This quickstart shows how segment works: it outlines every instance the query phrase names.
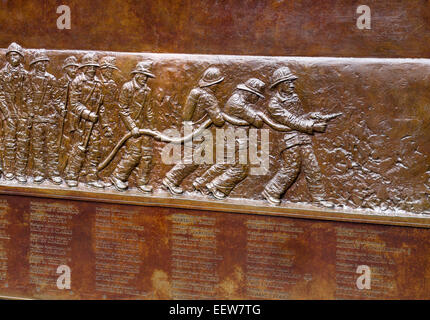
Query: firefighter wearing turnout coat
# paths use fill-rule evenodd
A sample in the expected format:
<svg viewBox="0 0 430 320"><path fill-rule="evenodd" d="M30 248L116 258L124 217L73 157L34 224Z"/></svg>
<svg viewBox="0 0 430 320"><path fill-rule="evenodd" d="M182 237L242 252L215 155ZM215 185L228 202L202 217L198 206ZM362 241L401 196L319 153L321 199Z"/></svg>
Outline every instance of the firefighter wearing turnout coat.
<svg viewBox="0 0 430 320"><path fill-rule="evenodd" d="M62 66L63 74L58 80L57 85L57 89L58 101L63 111L61 115L59 134L60 133L58 145L60 156L59 163L60 161L60 171L62 172L66 165L67 156L71 149L71 138L79 120L70 109L70 87L73 80L75 79L77 70L79 66L76 56L69 56L64 61Z"/></svg>
<svg viewBox="0 0 430 320"><path fill-rule="evenodd" d="M66 182L69 187L77 187L78 181L84 161L87 160L86 179L88 185L97 188L104 188L105 184L99 179L97 169L100 159L100 140L102 128L107 125L104 113L102 89L102 85L96 74L99 65L95 54L90 53L83 56L81 66L82 72L72 82L70 88L70 106L71 110L78 119L77 127L72 137L73 145L65 172L65 176Z"/></svg>
<svg viewBox="0 0 430 320"><path fill-rule="evenodd" d="M152 62L148 61L137 62L135 69L131 73L134 77L122 86L120 93L119 100L120 116L126 127L133 135L125 144L125 152L111 175L111 181L118 190L122 191L128 189L128 180L132 172L137 168L137 188L141 191L147 193L152 192L152 186L148 184L152 163L152 138L148 136L139 134L139 129L146 127L152 128L153 124L153 115L152 104L150 100L151 90L147 84L148 78L155 78L155 75L151 72Z"/></svg>
<svg viewBox="0 0 430 320"><path fill-rule="evenodd" d="M45 70L50 60L44 50L37 50L30 64L31 70L25 84L33 115L33 122L32 127L31 140L33 159L34 183L42 183L47 176L54 184L61 184L62 180L58 168L58 125L59 119L64 111L63 106L58 103L56 89L56 78Z"/></svg>
<svg viewBox="0 0 430 320"><path fill-rule="evenodd" d="M303 169L309 190L315 203L328 207L333 207L331 203L324 200L325 196L325 191L319 166L313 150L311 136L312 132L324 132L327 125L325 121L311 118L313 117L305 115L299 98L294 90L295 88L294 83L297 78L288 67L282 67L273 72L271 88L275 90L268 105L268 111L271 117L280 123L295 130L284 134L282 156L283 162L279 170L266 186L263 192L263 196L272 204L279 205L281 197L290 187L296 180L301 170Z"/></svg>
<svg viewBox="0 0 430 320"><path fill-rule="evenodd" d="M257 113L255 105L260 98L264 98L263 94L265 87L265 83L257 78L252 78L241 84L239 84L234 92L227 102L224 109L226 113L239 119L245 120L249 125L241 127L235 126L226 122L226 127L235 130L243 127L245 131L245 136L239 137L235 137L235 158L233 164L215 164L200 177L198 184L204 183L207 179L216 177L206 185L207 190L217 199L225 199L235 187L248 176L249 166L247 138L250 125L259 128L263 127L263 121ZM241 154L246 155L247 159L240 159Z"/></svg>
<svg viewBox="0 0 430 320"><path fill-rule="evenodd" d="M103 128L106 137L105 141L109 151L112 147L111 142L113 135L117 130L118 123L119 119L118 105L119 87L113 78L113 71L119 71L116 65L116 58L111 56L107 56L100 59L100 78L102 85L102 90L104 103L103 103L105 111L106 121L107 126Z"/></svg>
<svg viewBox="0 0 430 320"><path fill-rule="evenodd" d="M183 121L191 121L195 125L201 125L206 119L210 118L215 125L219 127L224 125L224 119L221 111L219 107L218 101L214 94L218 84L224 80L218 68L214 67L209 67L203 74L200 80L197 88L192 89L187 99L183 114ZM183 154L191 156L191 159L184 159L184 161L177 164L167 173L162 183L173 194L180 194L184 191L180 186L183 180L198 168L199 164L193 163L192 156L195 152L203 153L199 148L202 142L193 142L193 146L190 147L185 144L184 148L191 148Z"/></svg>
<svg viewBox="0 0 430 320"><path fill-rule="evenodd" d="M28 101L25 101L25 88L24 84L28 75L22 64L24 55L22 47L16 43L12 43L8 48L6 54L7 63L0 71L0 107L5 126L4 127L4 169L5 179L12 180L16 177L19 182L24 183L27 181L26 172L29 150L31 118Z"/></svg>

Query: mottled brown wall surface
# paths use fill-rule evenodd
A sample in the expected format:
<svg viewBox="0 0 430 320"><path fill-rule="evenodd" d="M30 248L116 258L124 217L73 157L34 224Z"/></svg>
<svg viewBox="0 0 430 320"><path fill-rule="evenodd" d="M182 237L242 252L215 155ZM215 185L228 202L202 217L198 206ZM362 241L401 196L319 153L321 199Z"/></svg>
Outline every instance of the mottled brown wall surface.
<svg viewBox="0 0 430 320"><path fill-rule="evenodd" d="M11 41L16 41L25 47L61 49L88 49L138 52L142 51L157 52L264 55L387 57L430 57L430 48L426 45L430 39L430 5L426 0L359 1L348 0L302 1L280 0L233 0L221 1L165 0L128 0L124 1L102 0L85 1L71 0L65 1L43 0L1 0L0 5L0 20L1 28L0 47L6 47ZM56 26L57 16L56 7L63 4L70 6L72 17L72 30L58 30ZM365 4L371 8L372 16L371 30L360 30L356 28L357 6Z"/></svg>
<svg viewBox="0 0 430 320"><path fill-rule="evenodd" d="M312 136L313 145L327 191L327 199L337 206L334 211L307 206L311 199L302 173L286 195L280 208L270 207L261 196L262 188L280 166L280 134L270 130L270 173L264 176L250 176L237 186L225 202L187 192L181 197L173 197L161 188L161 180L171 166L162 164L159 151L166 144L156 141L151 182L155 186L153 195L144 195L134 189L119 193L113 187L99 192L81 185L76 189L29 182L26 186L2 179L0 185L0 295L31 298L84 299L372 299L430 299L429 231L426 213L430 213L430 146L429 142L430 61L426 59L360 59L364 57L393 58L430 58L430 5L428 1L408 0L376 1L299 1L285 0L169 1L165 0L143 1L60 1L0 0L0 49L15 41L27 48L46 48L51 61L47 71L59 78L63 59L72 53L81 59L85 52L56 50L99 50L98 56L115 55L121 72L114 75L119 86L129 79L129 73L140 59L152 59L156 78L148 82L153 91L157 130L181 129L181 112L188 94L208 65L218 66L226 78L216 94L222 108L238 84L253 76L268 82L275 68L288 65L297 76L297 91L306 112L317 111L328 113L342 112L343 116L330 122L326 132ZM357 7L362 4L370 6L372 13L372 30L360 30L356 28ZM63 3L71 7L72 30L58 30L56 8ZM358 265L367 265L372 273L372 290L359 290L356 283ZM71 288L64 290L57 288L57 269L61 264L71 267ZM206 167L202 166L182 184L187 191L191 191L191 183ZM105 146L111 147L126 131L122 127ZM273 91L266 89L266 99L257 105L264 112ZM380 218L376 223L398 224L394 226L350 222L370 222L372 215ZM350 214L350 208L371 209L365 214ZM25 65L28 70L30 50L25 50ZM312 217L311 210L322 220L291 218ZM0 66L4 65L4 50L0 50ZM106 177L112 169L111 164L102 174ZM326 56L355 58L317 58Z"/></svg>
<svg viewBox="0 0 430 320"><path fill-rule="evenodd" d="M429 229L370 225L339 222L207 212L202 210L182 210L167 208L104 204L99 203L10 196L2 196L0 206L0 295L50 299L429 299L430 280ZM371 290L360 290L357 286L357 268L362 264L371 269ZM71 268L71 289L62 290L57 287L57 268L61 264Z"/></svg>

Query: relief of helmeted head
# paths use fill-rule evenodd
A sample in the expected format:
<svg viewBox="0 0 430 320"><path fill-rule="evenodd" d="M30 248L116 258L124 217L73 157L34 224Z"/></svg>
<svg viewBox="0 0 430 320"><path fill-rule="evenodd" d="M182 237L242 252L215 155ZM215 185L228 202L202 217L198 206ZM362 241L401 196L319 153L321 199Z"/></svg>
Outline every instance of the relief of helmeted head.
<svg viewBox="0 0 430 320"><path fill-rule="evenodd" d="M294 75L288 67L281 67L274 71L273 75L272 76L272 80L271 89L275 88L279 91L286 94L293 94L294 92L295 86L295 82L298 78L298 77Z"/></svg>
<svg viewBox="0 0 430 320"><path fill-rule="evenodd" d="M237 85L237 89L241 90L245 97L245 100L249 103L256 104L259 99L260 98L264 99L264 95L263 94L265 87L266 86L264 82L256 78L250 78L245 83Z"/></svg>
<svg viewBox="0 0 430 320"><path fill-rule="evenodd" d="M214 92L215 85L223 81L224 79L220 71L217 67L211 67L207 69L206 69L201 77L199 81L199 87L201 88L210 87Z"/></svg>
<svg viewBox="0 0 430 320"><path fill-rule="evenodd" d="M21 64L24 57L23 51L22 47L18 44L14 42L9 45L9 46L6 52L6 58L9 64L15 67L19 66Z"/></svg>
<svg viewBox="0 0 430 320"><path fill-rule="evenodd" d="M119 71L119 70L116 65L116 58L112 56L107 56L100 59L100 71L105 79L112 79L113 73L115 70Z"/></svg>
<svg viewBox="0 0 430 320"><path fill-rule="evenodd" d="M149 78L155 78L155 75L151 72L152 66L152 61L141 61L136 64L136 67L130 73L134 75L134 79L141 85L145 85L148 79Z"/></svg>
<svg viewBox="0 0 430 320"><path fill-rule="evenodd" d="M63 63L62 68L71 79L75 78L77 71L79 66L77 58L74 56L70 56L66 58Z"/></svg>
<svg viewBox="0 0 430 320"><path fill-rule="evenodd" d="M78 68L82 68L83 73L84 73L87 78L92 79L95 77L97 69L100 67L97 57L94 53L88 53L83 56L80 67Z"/></svg>
<svg viewBox="0 0 430 320"><path fill-rule="evenodd" d="M44 49L40 49L35 51L30 62L30 67L34 70L38 71L39 72L45 72L48 64L50 60L45 50Z"/></svg>

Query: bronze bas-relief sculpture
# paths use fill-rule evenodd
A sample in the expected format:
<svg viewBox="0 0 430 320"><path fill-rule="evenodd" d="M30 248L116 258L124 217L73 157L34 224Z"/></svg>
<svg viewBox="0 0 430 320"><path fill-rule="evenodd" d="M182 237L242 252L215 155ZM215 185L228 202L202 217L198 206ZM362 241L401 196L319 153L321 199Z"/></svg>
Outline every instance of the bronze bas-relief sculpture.
<svg viewBox="0 0 430 320"><path fill-rule="evenodd" d="M426 99L425 80L398 79L393 75L397 68L417 74L422 62L410 65L400 62L392 63L385 60L309 58L287 58L142 54L25 50L13 42L5 52L5 63L0 76L0 105L2 117L2 184L6 186L17 183L37 188L40 184L54 188L70 188L79 190L84 185L109 193L142 191L142 197L167 190L174 195L186 198L207 197L218 199L249 199L275 205L291 202L310 203L325 207L346 207L422 213L429 210L428 193L428 146L424 135L426 116L424 111ZM235 152L213 162L195 163L193 156L197 154L204 156L209 151L201 134L207 128L214 136L217 130L243 131L245 136L234 136ZM253 174L250 150L251 130L270 130L270 165L264 174ZM162 158L162 149L167 143L184 144L181 162L165 164ZM163 131L167 129L180 130L186 123L192 127L191 133L174 137ZM261 134L257 153L261 156L264 142ZM378 82L377 78L391 80L391 84ZM411 88L422 95L408 95ZM26 60L30 70L24 68ZM370 76L377 69L376 77Z"/></svg>

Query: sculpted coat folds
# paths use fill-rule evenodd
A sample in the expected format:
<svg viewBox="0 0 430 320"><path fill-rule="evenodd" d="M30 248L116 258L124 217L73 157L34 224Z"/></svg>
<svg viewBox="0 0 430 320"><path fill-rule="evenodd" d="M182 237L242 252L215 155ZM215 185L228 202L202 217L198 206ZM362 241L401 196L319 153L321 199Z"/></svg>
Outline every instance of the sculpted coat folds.
<svg viewBox="0 0 430 320"><path fill-rule="evenodd" d="M28 158L29 130L30 120L29 107L30 103L26 99L25 92L29 89L23 84L27 81L28 73L24 68L22 64L24 56L23 49L17 43L12 43L8 48L6 54L6 65L0 70L0 103L2 114L4 121L4 174L6 179L13 180L16 176L18 181L24 183L27 181L26 176L26 170Z"/></svg>
<svg viewBox="0 0 430 320"><path fill-rule="evenodd" d="M151 63L139 62L131 73L133 78L122 86L119 100L120 116L126 127L134 135L126 142L125 153L116 167L112 175L112 181L117 189L121 191L125 190L128 186L127 182L130 175L135 168L138 168L138 188L143 192L148 193L152 191L152 186L148 185L149 181L149 177L152 161L152 151L151 140L148 136L140 135L138 130L146 126L152 127L153 117L153 112L151 106L151 89L147 84L148 78L153 78L156 76L150 72Z"/></svg>
<svg viewBox="0 0 430 320"><path fill-rule="evenodd" d="M218 127L223 126L225 122L215 94L215 87L225 79L218 68L213 67L206 70L203 74L199 82L199 86L191 90L186 102L183 113L183 121L192 121L193 124L200 124L209 117L212 121L212 123ZM184 179L197 169L199 165L192 162L192 158L176 164L167 174L163 181L163 185L168 188L172 194L181 194L183 191L180 185ZM201 143L197 142L191 147L185 145L184 148L191 148L188 151L183 153L187 156L192 155L194 150L198 149ZM200 191L200 188L206 188L194 182L195 189Z"/></svg>
<svg viewBox="0 0 430 320"><path fill-rule="evenodd" d="M4 64L0 71L0 94L1 140L0 169L5 186L11 183L50 184L79 189L80 184L101 190L106 189L122 191L133 190L149 195L160 186L175 196L185 196L191 192L221 200L239 194L248 188L257 190L251 183L257 182L262 186L252 200L262 200L271 205L279 205L299 183L306 187L310 201L316 205L330 208L334 206L324 173L328 165L320 159L321 144L316 146L314 136L325 137L329 121L343 114L332 108L330 113L308 112L308 97L295 87L302 78L315 76L302 72L299 80L292 66L278 63L268 68L257 69L258 60L246 71L246 63L230 72L228 64L208 63L194 66L183 62L169 62L148 58L125 62L112 52L108 55L88 53L63 56L60 61L42 49L28 52L13 42L6 51ZM210 151L204 133L205 129L214 135L220 130L234 133L234 151L213 163L195 162L195 154L203 157ZM269 130L274 136L270 142L270 164L261 180L253 179L251 156L261 156L264 148L250 149L250 132L259 132L262 141L262 130ZM176 144L184 157L169 166L162 162L160 155L166 143ZM165 129L181 129L188 125L194 130L187 136L184 132L175 137L163 133ZM344 152L341 143L337 149L324 149L335 156ZM183 80L169 80L183 67ZM311 92L321 103L324 95L314 88ZM162 85L169 81L170 92ZM344 162L329 164L337 168ZM351 171L357 168L353 162Z"/></svg>

